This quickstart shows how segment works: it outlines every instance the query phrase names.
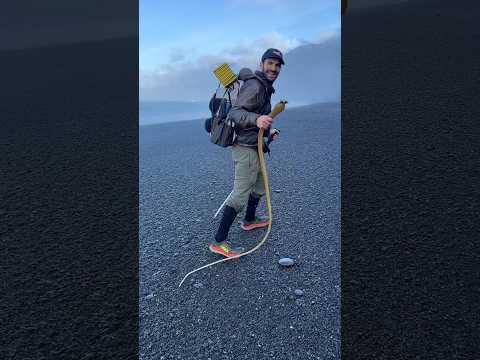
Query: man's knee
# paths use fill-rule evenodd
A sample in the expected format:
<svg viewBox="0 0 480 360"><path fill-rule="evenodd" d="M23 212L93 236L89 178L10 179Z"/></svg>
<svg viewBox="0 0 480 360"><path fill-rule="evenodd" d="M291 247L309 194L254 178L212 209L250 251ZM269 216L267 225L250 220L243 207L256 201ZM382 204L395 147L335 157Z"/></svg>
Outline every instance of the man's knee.
<svg viewBox="0 0 480 360"><path fill-rule="evenodd" d="M233 208L238 212L242 211L246 205L254 187L254 184L250 181L246 181L238 184L237 181L234 185L234 190L231 196L227 202L227 204ZM252 196L261 196L256 193Z"/></svg>
<svg viewBox="0 0 480 360"><path fill-rule="evenodd" d="M245 206L247 201L248 201L248 196L245 200L243 197L233 197L229 199L226 204L227 205L233 208L238 213L239 213L243 210Z"/></svg>
<svg viewBox="0 0 480 360"><path fill-rule="evenodd" d="M251 196L256 199L261 199L261 197L265 194L260 194L254 191L250 192L239 195L232 194L232 197L227 201L227 205L233 208L237 211L237 213L241 212L246 206L248 203L250 195Z"/></svg>
<svg viewBox="0 0 480 360"><path fill-rule="evenodd" d="M252 195L255 196L260 197L264 195L265 194L265 190L263 186L259 186L258 183L253 187ZM256 195L253 195L254 194Z"/></svg>
<svg viewBox="0 0 480 360"><path fill-rule="evenodd" d="M264 195L264 191L263 193L260 191L256 190L252 192L251 195L253 197L257 199L259 199Z"/></svg>

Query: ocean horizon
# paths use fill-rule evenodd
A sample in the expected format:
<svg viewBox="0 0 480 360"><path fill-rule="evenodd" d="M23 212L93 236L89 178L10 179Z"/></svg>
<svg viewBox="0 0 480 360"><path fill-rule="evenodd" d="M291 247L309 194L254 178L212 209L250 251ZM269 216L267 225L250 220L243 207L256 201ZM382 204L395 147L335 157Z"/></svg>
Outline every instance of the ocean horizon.
<svg viewBox="0 0 480 360"><path fill-rule="evenodd" d="M139 106L139 125L141 126L175 122L187 121L205 119L211 116L208 106L208 102L192 101L193 102L170 101L140 101ZM290 109L319 103L311 103L289 102L286 109ZM272 106L275 104L272 100Z"/></svg>

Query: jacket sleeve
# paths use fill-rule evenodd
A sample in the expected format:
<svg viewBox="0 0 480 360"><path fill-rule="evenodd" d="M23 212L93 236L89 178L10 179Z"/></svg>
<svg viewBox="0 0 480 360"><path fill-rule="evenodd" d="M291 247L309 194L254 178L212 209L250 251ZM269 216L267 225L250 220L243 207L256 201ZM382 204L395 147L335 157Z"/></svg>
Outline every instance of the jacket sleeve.
<svg viewBox="0 0 480 360"><path fill-rule="evenodd" d="M271 126L270 126L264 130L264 134L263 136L268 138L270 135Z"/></svg>
<svg viewBox="0 0 480 360"><path fill-rule="evenodd" d="M255 127L257 119L260 115L254 111L259 109L261 100L259 93L261 86L257 80L252 79L246 81L242 86L240 90L236 101L229 113L228 118L234 121L236 126L241 129Z"/></svg>

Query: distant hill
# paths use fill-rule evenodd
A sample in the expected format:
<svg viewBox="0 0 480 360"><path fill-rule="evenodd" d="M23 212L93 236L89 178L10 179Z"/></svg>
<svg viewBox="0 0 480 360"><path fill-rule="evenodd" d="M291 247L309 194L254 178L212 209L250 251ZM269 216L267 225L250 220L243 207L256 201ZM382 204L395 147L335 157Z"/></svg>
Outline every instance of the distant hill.
<svg viewBox="0 0 480 360"><path fill-rule="evenodd" d="M279 77L273 86L278 90L272 99L274 101L284 98L292 102L303 104L318 102L322 102L339 101L341 90L341 43L339 37L335 37L320 44L311 44L300 46L285 54L285 64Z"/></svg>

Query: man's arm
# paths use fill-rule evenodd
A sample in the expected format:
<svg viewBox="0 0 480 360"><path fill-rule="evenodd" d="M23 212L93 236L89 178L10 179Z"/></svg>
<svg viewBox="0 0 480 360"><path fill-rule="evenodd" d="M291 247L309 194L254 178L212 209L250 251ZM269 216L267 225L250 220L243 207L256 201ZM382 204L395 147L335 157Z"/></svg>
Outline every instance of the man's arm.
<svg viewBox="0 0 480 360"><path fill-rule="evenodd" d="M235 104L229 112L228 119L233 120L238 128L243 129L257 126L256 120L260 115L254 112L254 111L260 107L260 100L259 91L262 90L260 83L256 80L252 79L246 81L241 88Z"/></svg>

